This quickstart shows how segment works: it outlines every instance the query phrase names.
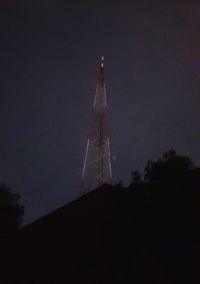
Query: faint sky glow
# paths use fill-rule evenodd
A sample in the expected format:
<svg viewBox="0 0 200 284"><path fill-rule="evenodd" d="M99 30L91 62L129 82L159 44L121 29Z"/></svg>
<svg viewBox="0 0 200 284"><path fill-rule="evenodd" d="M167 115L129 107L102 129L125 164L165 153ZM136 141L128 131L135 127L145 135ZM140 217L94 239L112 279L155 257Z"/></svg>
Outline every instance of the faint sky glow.
<svg viewBox="0 0 200 284"><path fill-rule="evenodd" d="M131 170L143 169L147 160L157 158L163 152L171 148L190 156L196 163L200 163L200 133L198 121L200 121L200 12L200 2L195 0L188 1L128 0L119 1L109 0L96 1L90 0L66 1L62 0L54 1L17 1L11 0L2 2L0 12L0 35L1 39L0 66L1 75L0 96L0 127L1 131L0 148L0 179L10 185L14 191L19 192L26 207L26 223L66 203L78 195L87 137L87 130L89 122L89 114L93 104L96 86L97 68L100 56L105 55L105 76L107 91L109 128L111 152L114 161L112 170L114 182L121 180L128 184Z"/></svg>

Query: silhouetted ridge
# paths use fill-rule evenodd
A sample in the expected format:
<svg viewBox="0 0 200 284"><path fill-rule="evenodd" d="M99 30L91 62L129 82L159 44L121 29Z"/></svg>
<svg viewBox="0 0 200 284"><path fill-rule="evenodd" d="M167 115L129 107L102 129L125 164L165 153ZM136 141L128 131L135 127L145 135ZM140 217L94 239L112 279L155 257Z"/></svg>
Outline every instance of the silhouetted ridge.
<svg viewBox="0 0 200 284"><path fill-rule="evenodd" d="M103 185L101 187L81 196L62 207L52 212L37 220L32 223L25 226L21 229L20 235L38 234L46 234L52 231L57 230L66 231L68 226L72 226L75 227L76 222L80 222L81 228L83 223L81 222L88 223L96 221L97 226L99 222L103 222L108 218L111 213L113 205L113 195L112 197L113 188L108 185Z"/></svg>
<svg viewBox="0 0 200 284"><path fill-rule="evenodd" d="M181 183L166 185L141 181L136 172L135 178L129 187L123 188L121 184L114 186L105 185L80 197L59 209L22 228L19 233L10 244L10 252L7 256L6 261L8 270L6 283L34 284L57 283L85 283L89 284L120 283L160 283L165 284L172 283L190 283L192 278L191 271L199 261L198 254L194 256L194 250L199 251L199 227L191 222L192 218L190 207L185 207L188 187L184 190L185 186ZM13 274L9 273L11 263ZM199 185L195 182L194 190ZM194 258L194 265L192 265L192 258ZM20 262L17 260L20 254ZM23 273L18 272L23 269ZM185 210L182 215L183 207Z"/></svg>

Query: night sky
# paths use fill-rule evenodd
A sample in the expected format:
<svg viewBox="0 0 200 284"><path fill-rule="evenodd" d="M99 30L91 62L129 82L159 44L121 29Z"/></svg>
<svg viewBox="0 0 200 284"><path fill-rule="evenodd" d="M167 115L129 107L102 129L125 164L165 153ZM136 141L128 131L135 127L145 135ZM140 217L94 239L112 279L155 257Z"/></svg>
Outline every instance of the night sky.
<svg viewBox="0 0 200 284"><path fill-rule="evenodd" d="M138 169L143 170L147 160L157 158L165 151L173 147L178 153L189 155L195 163L200 164L200 15L200 2L191 0L185 1L117 0L37 1L20 1L1 1L0 14L0 71L1 75L0 94L0 180L7 183L13 190L21 194L21 202L26 206L25 222L29 222L67 203L78 195L85 148L89 116L95 94L97 65L101 55L105 55L105 76L107 88L108 110L111 150L113 157L113 182L123 181L126 185L130 180L130 171Z"/></svg>

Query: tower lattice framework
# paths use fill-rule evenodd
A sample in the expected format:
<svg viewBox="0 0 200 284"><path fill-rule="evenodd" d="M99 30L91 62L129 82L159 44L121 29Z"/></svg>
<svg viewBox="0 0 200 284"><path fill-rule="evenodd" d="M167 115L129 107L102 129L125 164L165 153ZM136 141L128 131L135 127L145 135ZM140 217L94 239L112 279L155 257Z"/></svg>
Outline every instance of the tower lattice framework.
<svg viewBox="0 0 200 284"><path fill-rule="evenodd" d="M98 77L96 90L92 114L92 123L87 143L85 157L82 174L82 184L81 188L83 193L90 191L105 183L107 184L111 184L112 177L111 164L110 145L107 128L106 121L107 98L106 97L106 87L104 79L104 58L102 56L98 71Z"/></svg>

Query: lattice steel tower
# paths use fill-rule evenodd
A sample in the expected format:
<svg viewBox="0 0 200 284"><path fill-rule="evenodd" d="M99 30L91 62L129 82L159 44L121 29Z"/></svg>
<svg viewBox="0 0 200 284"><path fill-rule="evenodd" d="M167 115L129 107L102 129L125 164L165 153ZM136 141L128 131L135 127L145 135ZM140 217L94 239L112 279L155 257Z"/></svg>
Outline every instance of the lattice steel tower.
<svg viewBox="0 0 200 284"><path fill-rule="evenodd" d="M112 177L111 166L110 145L109 140L106 123L106 111L107 105L106 92L106 88L104 80L104 57L102 56L100 64L98 70L98 75L96 91L93 107L92 116L91 127L87 143L85 157L82 174L82 178L81 189L82 193L85 193L96 188L104 183L111 184Z"/></svg>

